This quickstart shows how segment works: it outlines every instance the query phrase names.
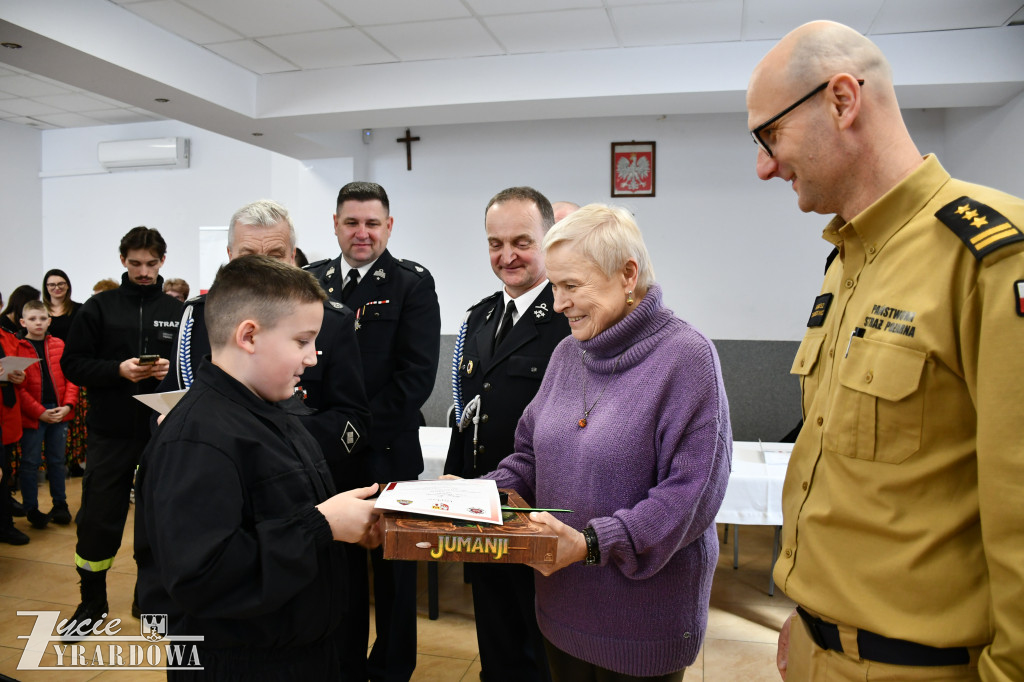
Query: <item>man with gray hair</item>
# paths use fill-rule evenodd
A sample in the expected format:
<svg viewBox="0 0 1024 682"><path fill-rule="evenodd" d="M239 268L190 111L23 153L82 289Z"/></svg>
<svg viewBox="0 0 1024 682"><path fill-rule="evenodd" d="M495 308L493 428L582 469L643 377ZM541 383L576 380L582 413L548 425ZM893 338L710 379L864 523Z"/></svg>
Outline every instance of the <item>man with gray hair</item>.
<svg viewBox="0 0 1024 682"><path fill-rule="evenodd" d="M299 416L304 425L319 443L338 489L345 490L356 487L352 477L352 459L363 446L371 420L364 385L358 345L354 330L354 313L340 303L329 301L324 304L325 309L323 325L317 339L317 364L306 369L292 399L282 405ZM258 200L237 210L229 223L227 248L228 260L251 254L264 255L294 266L295 230L286 208L270 200ZM159 388L164 391L188 388L202 359L210 354L210 345L206 329L204 310L205 296L197 296L186 302L175 348L174 367Z"/></svg>
<svg viewBox="0 0 1024 682"><path fill-rule="evenodd" d="M849 27L821 20L800 26L782 39L754 69L747 94L748 124L758 151L755 170L763 181L776 177L791 184L801 211L835 215L822 236L839 250L813 303L804 338L791 369L801 380L804 425L796 441L783 488L784 527L773 579L799 606L779 633L778 667L785 680L1024 680L1024 437L1024 199L951 178L933 154L922 157L904 125L888 62L876 45Z"/></svg>

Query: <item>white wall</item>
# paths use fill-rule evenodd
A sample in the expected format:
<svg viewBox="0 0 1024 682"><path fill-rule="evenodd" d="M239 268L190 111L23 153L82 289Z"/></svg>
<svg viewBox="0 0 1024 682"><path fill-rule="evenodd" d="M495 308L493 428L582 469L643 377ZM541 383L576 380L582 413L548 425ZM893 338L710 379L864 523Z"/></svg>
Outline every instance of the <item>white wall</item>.
<svg viewBox="0 0 1024 682"><path fill-rule="evenodd" d="M829 218L800 213L790 187L781 181L761 182L754 173L755 147L747 132L745 114L638 117L432 127L412 130L423 139L413 145L413 171L406 171L405 146L395 142L405 129L375 129L366 178L382 183L390 195L395 224L391 245L393 253L422 262L435 275L442 304L442 332L455 333L466 308L499 286L489 267L483 231L483 210L489 198L506 186L531 184L553 200L618 203L632 209L643 232L668 305L713 338L799 340L820 285L824 259L832 247L819 237ZM656 196L652 198L610 198L610 142L656 140ZM923 149L942 153L942 112L909 111L906 118Z"/></svg>
<svg viewBox="0 0 1024 682"><path fill-rule="evenodd" d="M44 133L42 151L43 260L45 268L59 267L67 271L76 289L75 299L84 300L95 281L108 276L119 280L122 269L118 259L118 242L131 227L142 225L158 229L168 244L168 255L162 274L166 277L183 277L195 290L210 283L199 281L199 226L226 225L235 209L258 198L273 198L291 210L300 246L312 257L332 255L338 249L330 231L330 209L339 183L352 179L351 159L330 159L304 163L244 143L177 122L164 121L132 125L54 130ZM135 171L91 174L99 168L96 158L96 144L103 140L132 139L181 135L191 139L191 164L189 169Z"/></svg>
<svg viewBox="0 0 1024 682"><path fill-rule="evenodd" d="M945 118L946 124L946 144L947 152L942 161L947 170L956 177L973 182L994 187L1019 197L1024 197L1024 92L999 108L971 108L947 110Z"/></svg>
<svg viewBox="0 0 1024 682"><path fill-rule="evenodd" d="M44 271L42 259L42 212L41 185L38 177L40 166L41 132L32 128L0 121L0 255L0 289L5 306L10 292L18 285L27 283L40 288Z"/></svg>
<svg viewBox="0 0 1024 682"><path fill-rule="evenodd" d="M423 139L413 145L413 171L405 170L405 146L394 141L405 129L375 129L372 144L363 146L353 134L349 157L304 163L176 122L47 131L42 134L43 175L96 169L95 144L100 140L182 135L192 138L192 168L184 170L36 178L38 132L1 127L0 177L16 176L21 181L3 181L5 219L0 232L21 254L0 271L4 294L25 281L35 284L47 267L62 267L70 273L79 301L98 278L121 275L116 243L131 226L145 224L160 229L170 245L165 274L197 282L198 226L225 224L236 207L264 196L283 202L295 215L300 245L312 259L337 255L331 222L337 188L354 177L380 182L389 192L396 221L390 248L397 255L421 262L435 274L442 307L443 333L455 333L465 308L499 287L488 265L481 213L488 199L501 188L530 183L553 200L609 202L611 141L657 141L657 184L654 198L615 199L635 211L670 306L715 339L799 340L820 282L823 260L831 247L819 238L828 217L800 213L791 189L780 181L760 182L754 173L754 151L742 114L617 118L425 127L411 131ZM910 129L922 152L935 152L955 175L1024 195L1024 168L1019 130L1024 129L1024 95L1001 107L988 109L904 111Z"/></svg>

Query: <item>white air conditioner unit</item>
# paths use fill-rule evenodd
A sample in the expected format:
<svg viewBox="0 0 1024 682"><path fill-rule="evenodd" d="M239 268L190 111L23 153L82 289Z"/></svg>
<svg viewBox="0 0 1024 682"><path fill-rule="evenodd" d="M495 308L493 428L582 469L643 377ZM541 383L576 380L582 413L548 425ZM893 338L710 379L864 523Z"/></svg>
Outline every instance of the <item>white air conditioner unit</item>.
<svg viewBox="0 0 1024 682"><path fill-rule="evenodd" d="M189 138L177 137L160 138L101 142L97 146L98 160L104 168L113 171L159 168L189 168Z"/></svg>

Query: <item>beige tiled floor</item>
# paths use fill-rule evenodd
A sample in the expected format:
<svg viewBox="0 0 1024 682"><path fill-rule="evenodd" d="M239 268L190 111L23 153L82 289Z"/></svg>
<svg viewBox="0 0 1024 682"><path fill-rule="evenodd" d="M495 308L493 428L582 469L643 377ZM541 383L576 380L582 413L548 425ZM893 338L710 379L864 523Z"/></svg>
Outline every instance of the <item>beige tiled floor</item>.
<svg viewBox="0 0 1024 682"><path fill-rule="evenodd" d="M709 682L776 682L779 678L774 666L775 644L779 628L794 604L778 591L774 597L768 597L768 569L771 557L772 529L767 527L743 527L740 532L741 549L739 570L732 569L732 544L723 545L712 593L708 630L703 648L693 666L686 671L686 682L703 681ZM72 569L76 527L51 525L45 530L32 529L24 518L18 518L15 525L29 535L32 541L23 547L0 544L0 673L25 682L33 680L160 680L164 673L79 671L75 673L19 671L17 665L26 643L17 636L29 634L32 619L15 615L18 610L60 610L68 618L78 602L77 574ZM466 682L478 680L480 665L477 653L471 596L459 564L440 564L440 618L434 622L427 618L426 569L420 571L418 662L414 682ZM136 569L132 556L132 517L131 513L123 544L108 579L111 616L123 618L127 627L134 627L130 607ZM81 479L68 479L68 496L72 512L77 511ZM47 497L45 488L40 489L41 499Z"/></svg>

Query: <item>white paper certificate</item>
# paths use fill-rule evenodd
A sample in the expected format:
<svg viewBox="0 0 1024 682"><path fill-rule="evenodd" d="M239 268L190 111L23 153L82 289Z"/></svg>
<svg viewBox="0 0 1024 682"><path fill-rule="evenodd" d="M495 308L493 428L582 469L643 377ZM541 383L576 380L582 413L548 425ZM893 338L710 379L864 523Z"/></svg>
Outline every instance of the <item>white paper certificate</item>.
<svg viewBox="0 0 1024 682"><path fill-rule="evenodd" d="M177 404L187 391L189 389L183 389L168 392L134 395L136 399L161 414L166 414Z"/></svg>
<svg viewBox="0 0 1024 682"><path fill-rule="evenodd" d="M444 517L477 522L503 525L499 495L494 481L474 479L455 480L406 481L389 483L379 495L375 507L381 509Z"/></svg>
<svg viewBox="0 0 1024 682"><path fill-rule="evenodd" d="M5 356L0 361L0 363L3 367L3 372L0 376L0 381L9 381L8 377L9 373L14 371L23 370L40 361L39 358L30 358L18 356Z"/></svg>

